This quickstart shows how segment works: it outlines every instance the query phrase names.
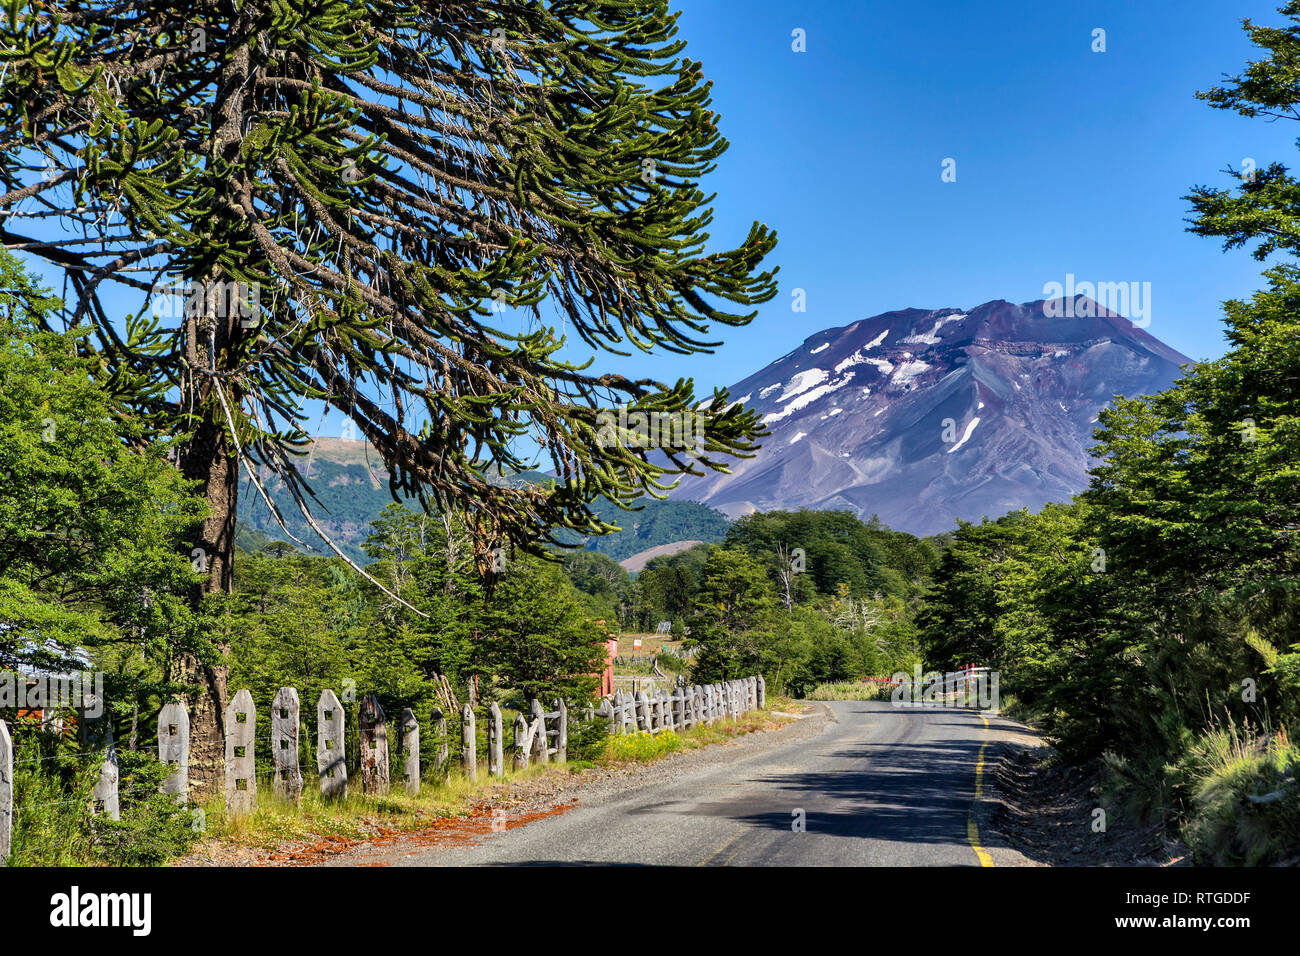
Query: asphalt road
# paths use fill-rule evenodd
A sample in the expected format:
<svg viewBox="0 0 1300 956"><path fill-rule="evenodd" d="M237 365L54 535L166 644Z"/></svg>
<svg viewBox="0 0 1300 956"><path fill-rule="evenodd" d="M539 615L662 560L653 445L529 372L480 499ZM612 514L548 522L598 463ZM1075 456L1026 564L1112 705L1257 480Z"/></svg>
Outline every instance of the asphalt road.
<svg viewBox="0 0 1300 956"><path fill-rule="evenodd" d="M391 865L629 864L731 866L941 866L1024 865L1024 857L1000 843L975 811L977 779L986 788L988 774L979 769L981 750L991 760L999 742L1025 738L1023 726L968 710L896 707L887 702L834 702L820 731L784 741L779 730L770 745L657 779L582 803L571 811L488 836L475 846L407 851L389 857Z"/></svg>

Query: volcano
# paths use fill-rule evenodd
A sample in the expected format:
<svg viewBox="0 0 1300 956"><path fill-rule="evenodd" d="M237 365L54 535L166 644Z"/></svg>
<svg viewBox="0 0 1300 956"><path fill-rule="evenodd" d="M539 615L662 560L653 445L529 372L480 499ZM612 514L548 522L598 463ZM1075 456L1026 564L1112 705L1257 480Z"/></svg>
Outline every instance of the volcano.
<svg viewBox="0 0 1300 956"><path fill-rule="evenodd" d="M759 413L771 433L754 459L735 461L729 475L686 476L671 497L702 502L733 517L756 511L802 508L848 510L864 518L876 515L891 528L924 536L953 528L957 519L973 520L1068 499L1088 485L1089 452L1099 411L1119 395L1134 397L1167 389L1191 360L1117 314L1083 297L1018 304L996 299L970 310L905 308L816 333L796 349L732 387L732 398Z"/></svg>

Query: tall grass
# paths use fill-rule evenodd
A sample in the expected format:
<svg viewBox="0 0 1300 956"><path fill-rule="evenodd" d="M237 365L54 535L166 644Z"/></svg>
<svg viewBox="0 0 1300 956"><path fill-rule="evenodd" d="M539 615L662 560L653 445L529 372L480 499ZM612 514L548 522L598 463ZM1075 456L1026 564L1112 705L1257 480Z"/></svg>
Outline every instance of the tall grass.
<svg viewBox="0 0 1300 956"><path fill-rule="evenodd" d="M1254 865L1278 862L1289 857L1300 857L1300 788L1296 781L1300 750L1284 730L1263 734L1230 724L1206 733L1194 742L1187 755L1171 772L1175 785L1188 790L1190 807L1182 833L1199 862L1220 865Z"/></svg>
<svg viewBox="0 0 1300 956"><path fill-rule="evenodd" d="M845 681L818 684L804 699L822 701L851 701L890 700L893 688L889 686L859 681Z"/></svg>

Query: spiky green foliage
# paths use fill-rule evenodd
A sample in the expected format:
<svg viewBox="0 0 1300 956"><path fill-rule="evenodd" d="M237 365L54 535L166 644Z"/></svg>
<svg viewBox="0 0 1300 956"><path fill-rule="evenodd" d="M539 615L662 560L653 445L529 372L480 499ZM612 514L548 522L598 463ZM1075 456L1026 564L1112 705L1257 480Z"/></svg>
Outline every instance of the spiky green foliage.
<svg viewBox="0 0 1300 956"><path fill-rule="evenodd" d="M405 0L214 4L10 1L0 22L4 69L0 87L0 212L11 216L0 238L66 269L77 294L73 321L87 321L118 388L155 427L194 434L182 465L205 482L217 457L237 455L305 491L291 453L306 440L301 404L316 398L348 415L391 467L395 488L448 504L470 500L480 559L506 538L529 547L557 527L601 531L587 504L600 493L618 502L663 487L660 479L684 469L723 468L728 455L746 453L760 431L755 415L716 396L701 407L705 440L698 460L680 448L652 461L649 450L597 440L596 409L626 402L636 409L681 413L697 407L689 379L668 384L595 373L562 358L554 318L592 348L704 352L713 327L743 324L775 292L774 275L759 266L776 237L757 222L736 249L709 252L710 199L698 184L725 148L699 63L683 57L674 15L663 0L578 0L423 3ZM527 435L539 442L560 480L554 487L506 486L486 478L495 468L520 469ZM153 314L158 282L190 282L201 291L174 317ZM102 296L111 285L141 297L124 324ZM207 528L207 546L228 555L234 538ZM79 236L57 239L43 226L51 219ZM526 312L532 330L511 332L520 321L501 308Z"/></svg>

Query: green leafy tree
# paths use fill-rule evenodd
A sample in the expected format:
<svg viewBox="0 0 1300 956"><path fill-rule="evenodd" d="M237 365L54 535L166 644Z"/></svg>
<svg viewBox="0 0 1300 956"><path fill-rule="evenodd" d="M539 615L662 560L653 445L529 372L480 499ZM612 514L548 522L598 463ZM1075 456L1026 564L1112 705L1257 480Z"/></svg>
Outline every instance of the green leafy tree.
<svg viewBox="0 0 1300 956"><path fill-rule="evenodd" d="M59 303L33 281L9 254L0 251L0 664L80 668L76 653L87 648L102 656L113 650L153 665L148 682L154 694L166 692L169 662L180 653L211 654L212 648L183 595L199 574L190 556L179 551L206 510L167 459L167 448L148 439L106 389L98 362L79 354L84 332L54 333L44 329ZM147 690L133 679L131 698Z"/></svg>
<svg viewBox="0 0 1300 956"><path fill-rule="evenodd" d="M537 698L549 706L552 699L560 695L571 703L591 698L599 683L598 675L605 661L605 630L586 616L579 597L557 563L520 553L509 561L481 612L475 656L483 672L525 699Z"/></svg>
<svg viewBox="0 0 1300 956"><path fill-rule="evenodd" d="M759 662L761 638L770 628L776 605L773 589L763 566L741 549L718 547L711 550L702 572L695 601L696 612L691 621L691 637L701 648L692 671L692 679L705 682L732 679L748 675Z"/></svg>

